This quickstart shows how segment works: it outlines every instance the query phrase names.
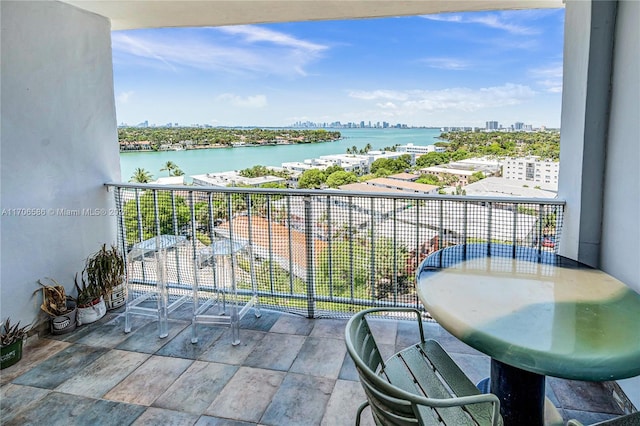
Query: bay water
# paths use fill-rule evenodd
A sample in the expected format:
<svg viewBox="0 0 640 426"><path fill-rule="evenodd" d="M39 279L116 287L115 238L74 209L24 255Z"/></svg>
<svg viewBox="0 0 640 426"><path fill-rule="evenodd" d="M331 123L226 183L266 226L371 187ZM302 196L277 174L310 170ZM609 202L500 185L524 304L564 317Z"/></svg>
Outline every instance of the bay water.
<svg viewBox="0 0 640 426"><path fill-rule="evenodd" d="M144 168L152 174L154 179L168 175L168 171L159 171L169 161L174 162L185 174L185 182L191 182L190 175L245 169L256 165L271 166L280 166L284 162L302 161L326 155L346 153L347 148L354 146L361 150L369 143L374 151L398 144L430 145L436 142L441 132L437 129L414 128L406 129L389 128L385 129L363 128L361 129L339 129L343 139L338 141L310 144L282 145L174 151L146 152L121 152L120 157L122 181L128 181L136 168Z"/></svg>

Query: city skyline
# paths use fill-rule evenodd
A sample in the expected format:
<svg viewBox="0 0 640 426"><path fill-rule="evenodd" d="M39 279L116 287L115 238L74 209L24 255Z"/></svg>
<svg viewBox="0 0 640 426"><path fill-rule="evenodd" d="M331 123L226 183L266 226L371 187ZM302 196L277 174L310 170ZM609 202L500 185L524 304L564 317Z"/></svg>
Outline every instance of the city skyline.
<svg viewBox="0 0 640 426"><path fill-rule="evenodd" d="M372 122L402 123L410 127L430 127L459 126L484 128L488 119L510 124L525 121L535 127L559 128L560 121L564 9L447 14L377 19L307 22L209 28L177 28L113 32L114 85L118 122L133 125L146 121L160 126L176 122L183 125L286 127L293 123Z"/></svg>

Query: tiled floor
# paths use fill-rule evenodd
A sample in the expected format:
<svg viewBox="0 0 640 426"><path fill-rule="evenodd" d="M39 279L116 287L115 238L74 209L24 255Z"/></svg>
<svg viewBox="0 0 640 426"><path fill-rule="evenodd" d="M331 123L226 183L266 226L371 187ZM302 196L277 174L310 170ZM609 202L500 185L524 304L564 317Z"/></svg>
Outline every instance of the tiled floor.
<svg viewBox="0 0 640 426"><path fill-rule="evenodd" d="M265 310L258 320L250 313L243 319L240 346L230 345L230 329L219 326L201 326L199 344L192 344L187 310L182 313L182 319L171 320L169 338L157 339L157 324L137 316L131 334L123 334L123 314L111 312L99 322L82 327L70 335L30 339L21 362L1 372L1 424L6 425L222 425L353 425L357 406L365 399L354 366L347 354L343 338L345 320L311 319ZM565 418L576 418L587 424L622 414L602 384L578 382L549 378L546 392ZM425 332L440 341L473 380L477 381L489 375L489 359L456 339L435 324L428 323ZM385 356L418 340L415 322L378 320L374 329ZM365 425L373 424L367 408Z"/></svg>

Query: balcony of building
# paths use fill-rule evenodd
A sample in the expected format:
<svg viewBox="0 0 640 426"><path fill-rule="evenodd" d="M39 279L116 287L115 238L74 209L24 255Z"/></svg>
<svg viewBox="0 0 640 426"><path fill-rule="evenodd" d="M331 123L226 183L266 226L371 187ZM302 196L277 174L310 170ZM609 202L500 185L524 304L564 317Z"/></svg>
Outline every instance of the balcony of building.
<svg viewBox="0 0 640 426"><path fill-rule="evenodd" d="M423 240L437 246L477 238L489 243L495 239L539 246L601 269L640 292L638 261L640 256L638 152L639 3L623 1L514 2L378 2L306 2L238 2L33 2L5 1L1 2L2 38L2 217L1 230L2 315L30 324L38 317L38 307L32 297L38 279L50 276L70 284L86 257L104 242L118 242L124 251L128 248L127 227L116 220L123 202L142 198L145 190L120 185L108 192L104 183L121 181L119 164L111 56L111 30L160 26L215 25L318 19L340 19L509 8L566 7L564 70L559 198L564 204L561 238L556 238L554 247L543 247L545 208L555 203L538 202L527 233L520 227L524 221L494 222L494 213L506 211L493 200L426 200L399 211L391 200L373 201L373 210L356 202L330 203L330 210L346 227L333 227L329 232L320 220L302 224L307 216L295 217L295 208L315 210L321 202L303 199L298 205L283 194L273 194L262 213L268 222L275 222L277 202L283 200L288 219L277 226L288 237L284 246L267 233L261 246L263 259L272 256L264 275L269 287L279 273L286 277L274 298L291 295L292 304L308 318L347 299L345 313L372 302L417 303L410 293L397 292L404 281L391 273L390 292L379 298L376 292L359 293L352 273L346 281L346 295L331 294L331 280L310 316L307 300L296 294L296 276L316 279L318 271L309 269L312 250L305 245L301 260L293 257L288 238L296 232L311 232L314 251L327 244L326 235L347 231L344 235L383 236L396 246L408 244L408 264L391 259L393 273L416 265L420 258ZM119 406L125 396L110 399L104 396L119 394L116 383L96 377L99 389L87 390L71 381L67 373L109 375L109 370L96 370L93 362L103 356L132 356L128 369L115 374L135 389L135 371L152 370L172 346L182 344L178 337L160 341L153 332L145 334L151 341L146 349L127 350L143 327L155 327L140 323L132 336L120 333L122 316L110 315L92 327L86 327L62 340L32 337L33 350L27 351L23 361L2 374L3 417L18 424L40 421L46 411L70 398L78 402L65 415L79 416L78 423L92 423L89 409L131 408L131 422L152 417L166 406L156 401L181 376L197 366L205 352L183 358L178 352L166 358L179 364L170 381L156 388L152 402ZM290 318L287 314L273 315L243 329L257 328L263 342L285 335L304 336L291 364L276 369L282 378L274 397L295 394L296 386L326 373L313 372L296 382L295 375L304 372L315 336L340 337L322 330L342 320ZM612 406L582 404L604 388L573 383L558 385L549 385L567 419L574 410L616 415ZM319 423L328 413L340 411L340 392L351 392L342 359L332 361L331 380L323 388L321 414L314 415ZM197 233L225 222L224 216L219 223L187 220L182 227L169 226L169 233L188 236L195 245ZM281 412L281 407L270 401L251 419L234 418L240 421L269 423L264 416ZM445 225L450 216L436 204L445 202L469 205L451 225ZM373 212L384 206L389 225L358 221L363 211ZM636 406L640 405L637 378L618 382ZM212 327L212 335L202 341L211 351L226 335ZM229 366L237 371L223 384L213 385L223 392L250 356ZM482 236L470 235L472 218L482 217ZM85 210L112 212L116 215L77 215L65 213ZM184 319L171 319L173 334L188 326ZM226 224L242 223L233 205ZM118 334L108 343L92 344L105 334ZM426 211L432 211L424 227L409 225L420 222ZM487 371L470 367L468 374L482 377ZM198 415L233 418L207 411L209 404ZM361 248L346 243L347 258ZM561 397L557 386L579 392ZM209 399L234 395L231 387L227 394L206 394ZM505 214L505 220L520 217L517 209ZM63 373L49 366L62 360ZM245 191L229 196L242 201ZM454 345L454 354L470 355ZM366 266L379 266L373 255ZM226 366L214 365L211 369L224 372ZM349 270L354 266L328 262ZM485 212L475 217L468 212L477 210ZM388 338L389 346L402 337ZM41 386L31 386L36 376ZM465 357L455 357L464 366Z"/></svg>
<svg viewBox="0 0 640 426"><path fill-rule="evenodd" d="M100 321L78 329L70 335L31 338L25 350L25 359L2 372L2 414L0 420L3 425L45 424L50 425L153 425L162 424L185 425L319 425L334 426L355 424L357 407L366 399L354 365L346 352L344 334L346 318L309 319L304 316L263 309L261 319L249 314L241 323L241 345L231 346L231 329L223 326L204 327L198 344L191 344L191 308L185 304L169 322L169 337L158 340L156 323L150 319L138 318L130 334L123 334L124 316L123 310L110 312ZM586 382L547 378L546 393L565 420L576 419L587 425L619 416L624 412L611 396L612 383ZM490 361L487 356L462 343L435 323L425 323L425 334L438 340L471 379L477 382L489 375ZM418 340L415 321L380 319L373 324L385 358ZM368 408L363 414L363 425L374 425Z"/></svg>

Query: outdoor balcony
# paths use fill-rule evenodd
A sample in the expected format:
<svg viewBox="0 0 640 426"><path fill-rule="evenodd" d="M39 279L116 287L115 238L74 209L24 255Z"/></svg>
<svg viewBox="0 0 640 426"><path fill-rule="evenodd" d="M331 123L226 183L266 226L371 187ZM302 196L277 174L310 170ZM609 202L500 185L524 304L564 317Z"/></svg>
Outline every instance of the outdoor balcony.
<svg viewBox="0 0 640 426"><path fill-rule="evenodd" d="M342 19L473 10L481 8L529 8L532 2L377 2L376 11L369 11L371 2L357 2L348 11L340 1L300 2L294 11L288 2L271 2L279 7L250 7L251 19L239 2L190 2L153 2L36 2L2 1L2 146L2 209L89 210L117 211L113 195L104 190L104 182L121 182L119 165L112 67L111 29L136 28L170 25L215 25L317 19ZM559 194L565 206L559 248L542 247L599 268L640 292L638 268L639 247L638 108L638 3L633 1L581 1L551 2L553 7L566 6L565 44ZM109 411L117 405L104 396L125 377L143 366L145 357L178 340L157 338L154 324L138 323L130 337L122 333L124 318L111 315L64 338L77 344L47 337L30 341L22 362L2 372L2 420L9 424L48 423L43 417L64 412L61 423L95 424L92 409ZM104 242L117 241L119 224L111 217L59 215L35 216L7 216L3 215L1 224L2 252L2 314L25 324L35 320L39 308L31 297L37 280L49 276L69 282L81 267L84 259ZM273 258L261 279L280 284L262 289L264 299L288 300L305 318L341 306L345 313L370 304L417 302L410 293L350 294L353 287L351 275L338 294L332 294L328 283L319 305L310 316L307 298L297 293L295 273L317 280L319 271L304 270L306 255L290 268L284 282L276 280L277 257L292 251L278 243L279 251L267 250ZM553 379L550 384L565 418L574 417L573 409L613 415L610 400L604 405L581 403L599 394L598 385L570 384L577 393L564 397ZM254 325L243 323L241 332L248 346L252 327L270 327L267 336L282 336L283 328L266 312ZM308 339L339 319L294 319L308 325L292 326ZM95 379L93 391L71 382L85 366L90 373L118 377L118 383ZM99 365L100 355L115 356L134 354L126 371L113 372L108 357ZM461 225L453 235L437 228L434 243L459 242L467 238ZM45 370L38 386L24 387L16 382L30 378L20 375L33 367ZM208 326L199 344L214 347L227 333ZM126 340L134 344L149 341L148 349L133 351L114 349ZM460 349L451 352L474 379L486 375L465 365ZM628 381L627 394L638 402L638 378ZM304 342L288 369L304 363ZM172 336L189 322L171 318ZM125 406L133 409L132 422L145 409L147 403ZM118 410L118 415L101 419L121 424L127 410ZM486 225L482 239L491 242L497 229ZM145 387L153 376L153 364L143 369ZM422 248L409 241L410 246L419 248L410 265L418 264ZM392 236L409 235L385 226L382 230ZM506 230L518 240L521 230L518 225ZM116 337L99 344L101 330ZM60 369L37 366L48 358ZM434 211L436 224L449 218ZM391 271L401 271L400 262L391 261ZM177 372L185 374L195 355ZM407 282L392 274L391 284ZM150 387L139 394L160 395ZM320 226L318 230L318 248L324 242ZM119 245L126 249L126 237L120 236ZM347 247L347 253L357 253L358 246ZM532 235L543 235L544 228L536 228ZM66 351L79 351L78 356L68 356ZM78 401L65 407L60 401ZM167 377L169 369L154 376ZM574 415L588 423L595 420ZM349 225L349 213L341 218ZM358 284L370 282L365 276ZM223 349L234 350L226 342Z"/></svg>
<svg viewBox="0 0 640 426"><path fill-rule="evenodd" d="M530 247L541 252L556 252L561 241L564 203L557 200L528 200L356 193L163 186L134 184L109 184L120 214L116 216L120 248L128 257L130 291L157 285L156 258L129 254L135 243L161 235L183 236L186 243L167 252L165 260L170 301L190 296L195 280L203 277L197 254L219 232L232 239L248 239L256 262L238 260L237 278L242 299L251 297L250 276L255 274L262 311L260 319L249 313L241 320L241 344L233 346L231 328L220 325L200 325L198 343L192 343L193 303L189 299L169 315L168 338L159 339L157 319L132 315L131 333L125 333L125 307L121 307L97 322L77 329L69 335L32 337L25 349L25 359L2 373L3 424L63 423L73 416L75 424L180 424L353 425L357 408L365 397L352 361L346 352L343 332L350 313L372 306L410 306L424 310L415 293L415 270L429 253L445 246L473 242L487 242ZM588 424L625 413L612 394L619 389L613 382L580 382L548 377L546 393L566 422L572 417ZM427 336L437 339L475 383L490 375L490 358L459 341L423 313ZM414 321L400 318L380 318L374 327L385 357L419 340ZM554 245L545 244L545 237L553 237ZM374 424L367 410L365 424ZM216 284L213 277L208 277L210 288ZM153 308L156 302L152 298L146 302Z"/></svg>
<svg viewBox="0 0 640 426"><path fill-rule="evenodd" d="M29 339L24 360L2 372L2 425L32 424L117 425L169 424L180 425L322 425L333 426L354 424L357 407L365 398L353 363L346 352L344 341L345 319L309 319L299 315L263 310L261 319L249 314L241 323L242 344L232 347L230 328L221 326L204 327L198 345L190 342L190 308L185 304L170 323L168 338L158 339L154 321L137 319L131 334L124 334L124 312L110 312L100 321L78 329L73 334ZM566 420L574 418L587 424L621 415L622 411L611 396L610 383L581 382L547 378L547 395ZM425 323L425 334L438 340L472 380L478 381L489 375L489 358L462 343L434 323ZM418 340L414 321L380 319L374 331L386 356ZM367 408L363 425L372 425L373 421Z"/></svg>

